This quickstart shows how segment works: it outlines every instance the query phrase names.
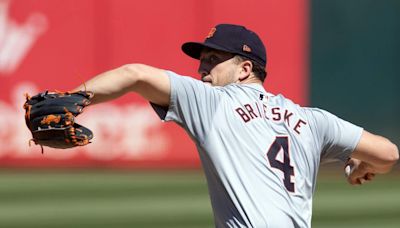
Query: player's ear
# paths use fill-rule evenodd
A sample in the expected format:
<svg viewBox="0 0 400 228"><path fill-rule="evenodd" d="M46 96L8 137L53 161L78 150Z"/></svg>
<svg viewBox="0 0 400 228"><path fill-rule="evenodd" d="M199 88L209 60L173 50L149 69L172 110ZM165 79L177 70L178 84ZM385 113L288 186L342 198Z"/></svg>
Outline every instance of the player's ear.
<svg viewBox="0 0 400 228"><path fill-rule="evenodd" d="M252 62L248 60L245 60L239 64L240 68L239 80L242 81L248 78L251 74L253 66Z"/></svg>

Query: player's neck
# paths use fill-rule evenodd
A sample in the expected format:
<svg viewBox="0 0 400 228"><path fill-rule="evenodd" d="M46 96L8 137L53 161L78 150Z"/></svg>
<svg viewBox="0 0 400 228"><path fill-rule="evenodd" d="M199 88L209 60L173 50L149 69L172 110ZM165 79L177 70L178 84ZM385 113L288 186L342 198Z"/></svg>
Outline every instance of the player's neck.
<svg viewBox="0 0 400 228"><path fill-rule="evenodd" d="M252 75L241 81L238 81L239 84L252 84L254 83L263 85L261 84L263 84L261 80L257 77L253 75Z"/></svg>

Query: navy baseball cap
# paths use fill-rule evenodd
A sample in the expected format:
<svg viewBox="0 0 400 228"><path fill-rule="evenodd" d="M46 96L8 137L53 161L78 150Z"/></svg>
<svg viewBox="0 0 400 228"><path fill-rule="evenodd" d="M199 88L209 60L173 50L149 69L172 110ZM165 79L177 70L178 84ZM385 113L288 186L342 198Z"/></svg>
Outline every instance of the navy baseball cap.
<svg viewBox="0 0 400 228"><path fill-rule="evenodd" d="M189 56L196 59L200 59L200 53L205 47L243 56L248 58L260 64L265 67L267 60L266 55L266 51L265 47L263 43L256 33L248 29L243 26L231 24L220 24L215 27L211 29L203 43L197 42L187 42L182 45L182 51Z"/></svg>

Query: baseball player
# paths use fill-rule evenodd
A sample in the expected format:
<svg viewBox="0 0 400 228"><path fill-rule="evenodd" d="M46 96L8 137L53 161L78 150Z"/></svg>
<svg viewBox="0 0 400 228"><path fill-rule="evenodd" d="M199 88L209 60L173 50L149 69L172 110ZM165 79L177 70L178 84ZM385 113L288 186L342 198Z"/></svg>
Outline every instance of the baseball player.
<svg viewBox="0 0 400 228"><path fill-rule="evenodd" d="M92 91L95 95L91 104L103 102L119 97L128 92L136 92L149 101L162 120L175 122L185 129L196 145L206 177L215 220L215 227L311 227L312 197L315 189L319 163L331 160L339 160L348 164L346 169L349 183L355 185L370 181L375 175L389 172L399 157L397 147L386 138L372 134L361 128L321 109L301 107L283 96L271 94L264 89L263 84L266 77L266 50L259 36L241 25L221 24L211 29L203 43L190 42L183 44L182 49L184 53L200 61L198 70L201 80L179 75L177 73L140 64L129 64L96 76L77 89Z"/></svg>

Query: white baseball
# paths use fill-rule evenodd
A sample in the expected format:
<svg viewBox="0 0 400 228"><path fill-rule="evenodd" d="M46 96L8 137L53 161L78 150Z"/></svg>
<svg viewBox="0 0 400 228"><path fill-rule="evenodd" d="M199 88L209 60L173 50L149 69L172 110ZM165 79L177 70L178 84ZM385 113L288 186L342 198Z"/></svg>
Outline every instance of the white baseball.
<svg viewBox="0 0 400 228"><path fill-rule="evenodd" d="M345 173L346 177L349 177L352 172L352 167L349 165L348 164L345 168Z"/></svg>

